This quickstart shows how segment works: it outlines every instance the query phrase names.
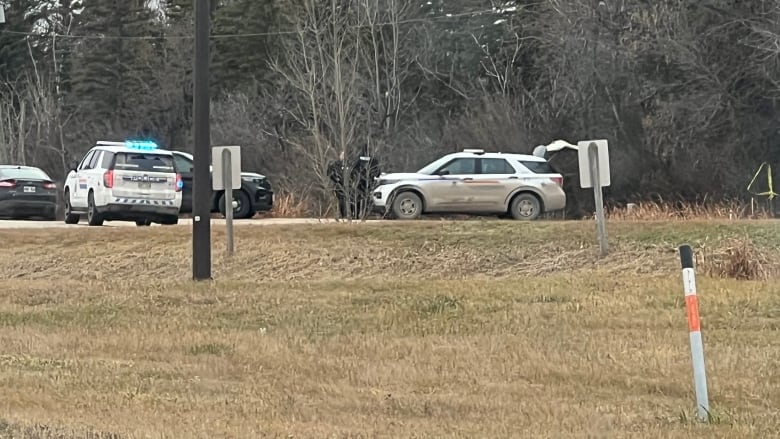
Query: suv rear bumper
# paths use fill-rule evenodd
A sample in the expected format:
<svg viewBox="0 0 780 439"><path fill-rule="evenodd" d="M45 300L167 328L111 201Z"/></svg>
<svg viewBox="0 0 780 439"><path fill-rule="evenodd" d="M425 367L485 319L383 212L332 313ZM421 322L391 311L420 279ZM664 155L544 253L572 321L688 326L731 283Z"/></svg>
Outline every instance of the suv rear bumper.
<svg viewBox="0 0 780 439"><path fill-rule="evenodd" d="M143 219L153 217L178 217L179 211L179 207L174 200L132 199L117 199L111 203L104 206L97 207L98 213L102 215L108 220L130 220Z"/></svg>
<svg viewBox="0 0 780 439"><path fill-rule="evenodd" d="M556 189L554 190L549 190L544 193L544 208L545 212L553 212L565 209L566 205L566 196L565 192L561 189Z"/></svg>

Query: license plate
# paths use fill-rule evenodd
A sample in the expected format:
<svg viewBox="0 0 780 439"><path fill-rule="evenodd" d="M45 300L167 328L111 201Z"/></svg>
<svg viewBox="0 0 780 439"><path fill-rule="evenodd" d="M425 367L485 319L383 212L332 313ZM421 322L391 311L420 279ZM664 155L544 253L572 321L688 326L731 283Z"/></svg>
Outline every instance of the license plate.
<svg viewBox="0 0 780 439"><path fill-rule="evenodd" d="M32 186L24 186L24 189L23 189L25 193L35 193L36 191L36 187Z"/></svg>
<svg viewBox="0 0 780 439"><path fill-rule="evenodd" d="M150 189L151 187L151 182L139 182L139 188L142 189Z"/></svg>

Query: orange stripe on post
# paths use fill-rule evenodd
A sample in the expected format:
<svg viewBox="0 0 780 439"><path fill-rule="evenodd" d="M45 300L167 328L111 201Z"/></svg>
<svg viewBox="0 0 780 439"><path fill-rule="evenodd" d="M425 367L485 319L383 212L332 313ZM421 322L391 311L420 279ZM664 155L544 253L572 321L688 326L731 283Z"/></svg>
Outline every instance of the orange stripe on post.
<svg viewBox="0 0 780 439"><path fill-rule="evenodd" d="M689 327L690 332L700 331L700 322L697 295L690 295L685 297Z"/></svg>

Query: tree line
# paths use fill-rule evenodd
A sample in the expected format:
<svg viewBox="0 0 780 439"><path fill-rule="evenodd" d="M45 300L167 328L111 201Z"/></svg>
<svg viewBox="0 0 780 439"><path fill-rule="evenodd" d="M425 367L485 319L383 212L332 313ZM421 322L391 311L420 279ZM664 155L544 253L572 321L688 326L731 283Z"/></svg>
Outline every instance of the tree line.
<svg viewBox="0 0 780 439"><path fill-rule="evenodd" d="M615 203L651 198L748 197L746 186L763 161L780 165L778 102L780 95L780 0L514 0L216 0L212 2L212 144L241 144L245 167L268 174L279 190L308 198L313 205L328 201L327 162L367 146L386 171L412 171L445 153L467 148L526 153L552 140L609 139L613 182L607 197ZM2 0L7 21L0 29L0 162L37 164L58 178L96 141L147 137L173 149L192 150L193 1L189 0ZM567 178L574 193L577 178Z"/></svg>

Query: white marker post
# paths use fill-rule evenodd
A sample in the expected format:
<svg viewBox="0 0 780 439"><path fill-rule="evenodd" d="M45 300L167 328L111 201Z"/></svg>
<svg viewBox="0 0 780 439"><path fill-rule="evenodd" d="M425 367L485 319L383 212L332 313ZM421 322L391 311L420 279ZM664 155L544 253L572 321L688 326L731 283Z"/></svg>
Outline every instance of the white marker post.
<svg viewBox="0 0 780 439"><path fill-rule="evenodd" d="M224 190L226 226L227 255L232 256L234 249L233 219L234 207L233 190L241 189L240 162L240 147L236 146L225 146L223 147L214 147L212 153L214 174L212 180L212 185L214 190Z"/></svg>
<svg viewBox="0 0 780 439"><path fill-rule="evenodd" d="M611 185L608 148L608 144L607 140L595 140L591 141L582 141L578 142L578 151L580 182L582 188L593 188L596 212L597 230L600 249L600 256L605 257L608 253L608 244L606 228L602 188Z"/></svg>
<svg viewBox="0 0 780 439"><path fill-rule="evenodd" d="M698 306L692 248L688 245L684 245L679 248L682 270L683 282L689 330L690 343L698 418L705 421L709 415L709 408L705 364Z"/></svg>

